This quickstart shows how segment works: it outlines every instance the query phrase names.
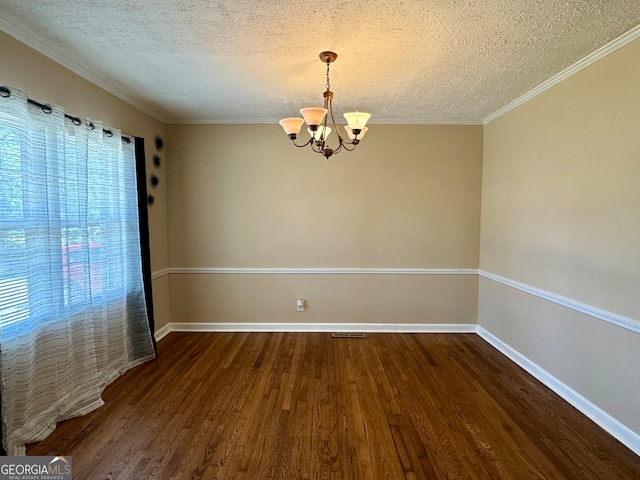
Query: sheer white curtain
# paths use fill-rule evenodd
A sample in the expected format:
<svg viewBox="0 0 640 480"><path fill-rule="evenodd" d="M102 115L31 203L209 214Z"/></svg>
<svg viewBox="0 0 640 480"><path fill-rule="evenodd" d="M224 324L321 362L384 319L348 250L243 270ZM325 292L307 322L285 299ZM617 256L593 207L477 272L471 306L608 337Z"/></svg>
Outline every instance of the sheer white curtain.
<svg viewBox="0 0 640 480"><path fill-rule="evenodd" d="M132 139L127 143L118 131L104 132L101 124L67 119L62 108L52 106L49 113L29 104L25 93L12 89L0 97L0 364L3 444L9 455L24 454L24 444L43 439L55 428L56 422L86 413L102 405L101 394L107 384L130 368L155 357L147 316L142 276L135 165L135 147Z"/></svg>

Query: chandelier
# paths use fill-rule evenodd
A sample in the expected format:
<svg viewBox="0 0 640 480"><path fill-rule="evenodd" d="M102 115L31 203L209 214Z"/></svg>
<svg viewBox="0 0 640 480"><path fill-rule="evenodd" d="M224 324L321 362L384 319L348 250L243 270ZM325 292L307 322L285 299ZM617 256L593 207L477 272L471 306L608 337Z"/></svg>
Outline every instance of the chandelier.
<svg viewBox="0 0 640 480"><path fill-rule="evenodd" d="M332 105L333 99L333 93L330 89L329 71L331 63L336 60L337 54L330 51L324 51L319 54L319 58L326 64L326 90L323 94L324 101L323 107L311 107L301 108L300 112L304 118L292 117L281 119L279 123L297 148L310 146L314 152L322 154L326 159L342 150L353 151L368 130L366 123L371 116L369 113L351 112L343 114L348 125L344 127L351 142L345 141L339 131L335 121ZM305 121L308 126L309 140L300 146L295 141ZM338 138L338 146L334 149L328 146L326 139L334 129Z"/></svg>

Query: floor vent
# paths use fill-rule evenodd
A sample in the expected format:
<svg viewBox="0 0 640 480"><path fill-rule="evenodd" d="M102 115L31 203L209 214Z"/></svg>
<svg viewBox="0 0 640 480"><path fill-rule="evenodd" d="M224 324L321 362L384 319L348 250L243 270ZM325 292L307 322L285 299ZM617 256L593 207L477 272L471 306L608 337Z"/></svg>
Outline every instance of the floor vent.
<svg viewBox="0 0 640 480"><path fill-rule="evenodd" d="M358 333L340 332L334 332L336 333L332 333L332 337L335 338L366 338L366 334L362 333Z"/></svg>

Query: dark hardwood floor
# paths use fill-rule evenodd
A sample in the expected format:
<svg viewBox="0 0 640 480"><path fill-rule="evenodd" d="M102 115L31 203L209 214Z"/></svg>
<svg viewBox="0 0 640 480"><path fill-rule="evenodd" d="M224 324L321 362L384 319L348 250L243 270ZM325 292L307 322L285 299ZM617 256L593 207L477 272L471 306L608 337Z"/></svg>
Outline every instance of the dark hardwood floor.
<svg viewBox="0 0 640 480"><path fill-rule="evenodd" d="M182 334L172 333L159 343L159 359L131 370L106 389L103 397L107 405L88 415L63 422L47 440L27 447L28 455L73 455L74 480L129 479L458 479L640 479L640 458L474 334L371 334L365 339L336 339L325 333Z"/></svg>

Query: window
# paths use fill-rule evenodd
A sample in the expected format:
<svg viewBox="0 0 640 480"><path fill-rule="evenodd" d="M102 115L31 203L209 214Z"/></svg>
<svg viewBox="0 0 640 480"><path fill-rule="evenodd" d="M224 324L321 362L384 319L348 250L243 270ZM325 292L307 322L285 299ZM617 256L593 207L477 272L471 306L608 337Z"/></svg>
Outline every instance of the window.
<svg viewBox="0 0 640 480"><path fill-rule="evenodd" d="M16 129L0 125L0 186L0 244L0 309L0 325L26 319L29 315L28 304L28 291L26 275L26 271L17 271L16 266L25 249L25 241L23 221L23 210L20 135Z"/></svg>
<svg viewBox="0 0 640 480"><path fill-rule="evenodd" d="M135 153L133 143L128 139L128 143L91 130L84 136L76 131L52 131L41 127L26 133L11 125L2 125L0 116L0 205L0 327L29 318L42 322L55 318L62 313L93 306L126 291L128 247L136 247L139 240L135 183ZM66 123L75 129L79 128L67 119ZM55 142L53 150L43 150ZM122 182L127 175L130 183Z"/></svg>

